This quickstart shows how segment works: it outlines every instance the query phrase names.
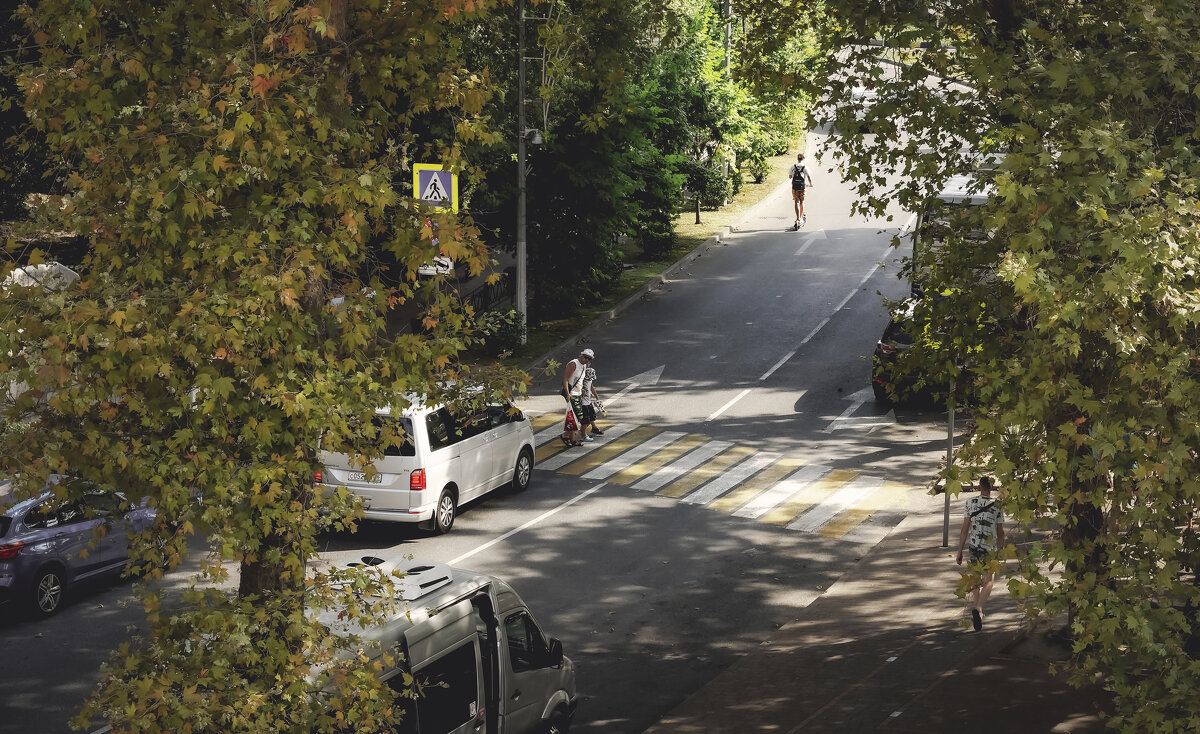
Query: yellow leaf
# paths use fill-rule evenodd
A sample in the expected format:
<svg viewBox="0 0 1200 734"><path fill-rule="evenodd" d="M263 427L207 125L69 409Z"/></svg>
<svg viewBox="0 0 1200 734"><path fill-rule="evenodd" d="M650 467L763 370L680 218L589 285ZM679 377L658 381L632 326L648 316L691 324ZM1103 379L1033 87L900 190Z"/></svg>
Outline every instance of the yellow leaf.
<svg viewBox="0 0 1200 734"><path fill-rule="evenodd" d="M125 321L126 315L124 311L116 311L110 316L109 321L120 328Z"/></svg>
<svg viewBox="0 0 1200 734"><path fill-rule="evenodd" d="M290 288L285 288L279 293L281 301L286 307L293 308L297 306L298 304L296 300L296 294L294 290Z"/></svg>
<svg viewBox="0 0 1200 734"><path fill-rule="evenodd" d="M229 168L232 166L228 162L227 157L222 154L219 154L213 157L213 165L214 171L219 172Z"/></svg>

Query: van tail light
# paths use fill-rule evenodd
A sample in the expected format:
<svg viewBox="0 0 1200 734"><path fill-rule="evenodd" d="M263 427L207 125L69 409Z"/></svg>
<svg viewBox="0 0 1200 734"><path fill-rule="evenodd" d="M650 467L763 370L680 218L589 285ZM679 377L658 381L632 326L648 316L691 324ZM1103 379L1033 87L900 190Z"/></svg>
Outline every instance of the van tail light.
<svg viewBox="0 0 1200 734"><path fill-rule="evenodd" d="M323 480L323 474L319 472L313 474L313 481L316 483L321 483Z"/></svg>
<svg viewBox="0 0 1200 734"><path fill-rule="evenodd" d="M10 544L0 545L0 560L9 560L18 556L25 545L23 542L15 542Z"/></svg>
<svg viewBox="0 0 1200 734"><path fill-rule="evenodd" d="M421 491L425 490L427 486L426 479L426 473L422 467L411 472L410 477L410 491Z"/></svg>

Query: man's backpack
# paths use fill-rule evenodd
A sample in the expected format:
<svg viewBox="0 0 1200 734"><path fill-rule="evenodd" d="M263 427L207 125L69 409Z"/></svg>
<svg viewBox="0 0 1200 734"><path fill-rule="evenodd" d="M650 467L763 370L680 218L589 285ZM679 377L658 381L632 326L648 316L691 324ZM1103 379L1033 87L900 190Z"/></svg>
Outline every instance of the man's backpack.
<svg viewBox="0 0 1200 734"><path fill-rule="evenodd" d="M806 188L806 179L807 173L805 164L793 164L791 172L792 174L792 188L802 190Z"/></svg>

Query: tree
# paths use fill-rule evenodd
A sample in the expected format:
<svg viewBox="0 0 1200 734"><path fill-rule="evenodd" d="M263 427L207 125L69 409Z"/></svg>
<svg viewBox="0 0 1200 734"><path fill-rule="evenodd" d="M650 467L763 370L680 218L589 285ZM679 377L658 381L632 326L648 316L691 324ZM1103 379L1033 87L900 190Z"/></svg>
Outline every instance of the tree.
<svg viewBox="0 0 1200 734"><path fill-rule="evenodd" d="M439 282L418 282L414 269L436 253L423 219L430 213L440 221L441 249L476 272L487 253L471 221L424 211L406 195L411 163L427 156L461 167L464 141L489 134L479 116L489 93L486 78L460 63L461 44L443 35L484 5L470 0L435 3L360 0L217 2L43 0L20 13L39 58L15 70L29 124L66 163L66 193L50 198L8 244L11 253L30 232L67 230L85 237L90 247L77 284L56 292L9 287L0 294L0 374L5 400L0 469L19 476L23 492L36 492L51 473L78 478L56 490L65 496L87 484L156 506L160 525L134 548L136 566L149 571L138 592L147 611L149 633L118 651L81 720L100 715L118 731L388 730L399 710L377 674L382 662L354 654L359 644L320 625L316 614L330 608L368 625L392 608L391 579L315 567L317 530L326 522L352 528L356 511L347 493L315 491L319 446L373 458L401 438L371 422L376 407L455 397L482 402L523 389L518 374L470 371L456 357L478 337L470 315ZM209 549L202 576L177 600L152 582L186 555L189 537L199 535ZM453 118L454 137L418 139L409 126L431 111ZM387 328L387 317L411 302L420 304L424 331L397 335ZM4 273L42 258L37 251L4 264ZM382 271L377 251L400 263L400 273Z"/></svg>
<svg viewBox="0 0 1200 734"><path fill-rule="evenodd" d="M1102 1L1084 6L1026 0L973 3L780 2L759 4L762 32L749 43L765 49L793 26L783 10L803 5L799 23L814 29L826 46L804 87L832 101L843 171L859 185L861 210L879 213L888 199L921 208L951 175L975 169L980 153L1001 153L1000 170L976 177L995 192L987 205L964 214L941 248L912 264L926 278L917 326L927 337L913 353L930 375L944 382L969 361L978 399L976 429L945 477L952 492L966 474L997 474L1005 511L1021 526L1053 530L1018 556L1008 585L1032 617L1068 613L1074 681L1089 681L1099 672L1116 698L1114 726L1126 731L1193 731L1200 723L1200 662L1195 660L1200 542L1191 518L1200 496L1196 450L1200 447L1200 370L1197 366L1197 197L1200 169L1195 153L1198 10L1194 4L1165 0L1136 4ZM857 85L877 93L860 130L851 107L850 92Z"/></svg>

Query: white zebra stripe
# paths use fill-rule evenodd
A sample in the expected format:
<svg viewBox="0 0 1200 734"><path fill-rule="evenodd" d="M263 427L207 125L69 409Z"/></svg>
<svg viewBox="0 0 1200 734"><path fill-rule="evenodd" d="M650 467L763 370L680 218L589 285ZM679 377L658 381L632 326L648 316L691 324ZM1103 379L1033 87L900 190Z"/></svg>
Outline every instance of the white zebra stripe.
<svg viewBox="0 0 1200 734"><path fill-rule="evenodd" d="M775 453L761 453L750 457L728 470L718 477L702 486L699 490L692 493L681 500L685 503L706 505L779 459L782 455Z"/></svg>
<svg viewBox="0 0 1200 734"><path fill-rule="evenodd" d="M719 441L709 441L680 458L633 485L634 489L646 491L656 491L691 470L713 457L733 446L733 442Z"/></svg>
<svg viewBox="0 0 1200 734"><path fill-rule="evenodd" d="M815 532L839 514L849 509L868 495L882 487L884 480L878 477L866 476L859 476L825 500L787 525L787 529L803 532Z"/></svg>
<svg viewBox="0 0 1200 734"><path fill-rule="evenodd" d="M831 471L831 467L823 465L816 464L801 467L786 479L778 483L735 512L733 516L745 518L757 519L782 504L794 494Z"/></svg>
<svg viewBox="0 0 1200 734"><path fill-rule="evenodd" d="M608 440L619 437L632 430L635 426L617 423L606 429L604 437L598 437L592 442L585 442L583 446L568 448L560 452L535 466L535 468L547 470L557 470L595 450L606 445Z"/></svg>
<svg viewBox="0 0 1200 734"><path fill-rule="evenodd" d="M682 438L686 434L682 432L663 432L653 437L634 448L584 474L583 479L604 480L628 468L638 461Z"/></svg>

